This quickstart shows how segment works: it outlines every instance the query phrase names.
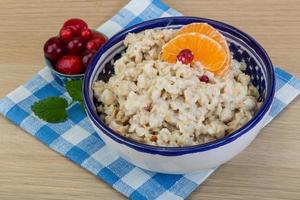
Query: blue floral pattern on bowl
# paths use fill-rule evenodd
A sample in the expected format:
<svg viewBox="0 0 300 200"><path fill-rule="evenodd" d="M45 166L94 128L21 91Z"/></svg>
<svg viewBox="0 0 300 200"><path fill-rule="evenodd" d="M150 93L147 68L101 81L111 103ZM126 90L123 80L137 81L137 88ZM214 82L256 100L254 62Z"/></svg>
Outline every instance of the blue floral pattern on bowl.
<svg viewBox="0 0 300 200"><path fill-rule="evenodd" d="M259 101L263 101L265 98L266 92L265 94L266 84L265 79L262 70L259 66L258 64L248 52L244 50L241 46L234 43L229 43L229 48L233 59L237 60L237 61L246 63L246 68L245 73L250 76L252 84L258 89L260 96L260 97Z"/></svg>

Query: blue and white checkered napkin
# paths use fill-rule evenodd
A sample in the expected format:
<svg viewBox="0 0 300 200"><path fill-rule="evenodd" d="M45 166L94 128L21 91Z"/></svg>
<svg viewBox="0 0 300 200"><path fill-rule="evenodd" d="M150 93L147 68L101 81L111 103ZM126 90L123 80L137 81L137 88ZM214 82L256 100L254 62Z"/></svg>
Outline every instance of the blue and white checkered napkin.
<svg viewBox="0 0 300 200"><path fill-rule="evenodd" d="M94 174L101 179L126 196L132 199L158 199L169 200L184 199L208 177L215 169L206 170L196 174L176 175L168 175L146 171L134 166L118 156L115 151L106 146L104 142L98 137L78 103L68 109L69 118L66 122L57 124L50 124L40 120L34 116L30 108L33 103L48 96L61 96L71 101L64 88L59 85L55 82L48 69L44 68L30 80L13 91L0 101L0 111L4 116L51 148ZM109 37L125 27L132 25L139 22L155 18L168 16L181 15L180 13L157 0L132 0L111 19L105 23L98 29L108 35ZM300 89L300 81L280 68L276 68L276 97L270 113L268 122L272 120L275 116L295 98L299 95Z"/></svg>

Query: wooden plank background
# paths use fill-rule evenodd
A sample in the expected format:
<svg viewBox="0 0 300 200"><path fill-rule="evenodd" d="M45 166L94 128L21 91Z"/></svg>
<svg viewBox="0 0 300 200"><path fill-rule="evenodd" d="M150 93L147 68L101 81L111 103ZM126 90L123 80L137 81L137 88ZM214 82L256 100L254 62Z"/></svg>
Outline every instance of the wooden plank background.
<svg viewBox="0 0 300 200"><path fill-rule="evenodd" d="M254 142L241 154L231 161L224 165L193 193L188 199L209 199L213 200L222 199L300 199L300 125L299 121L300 103L299 99L294 102L269 125L265 128ZM128 1L120 0L25 0L0 0L0 75L0 98L30 78L43 67L42 48L44 41L51 36L57 34L59 28L65 19L73 17L80 17L86 20L91 27L97 27L119 10ZM105 184L94 176L46 147L31 136L2 117L0 117L0 200L55 199L83 199L87 200L98 199L124 199L124 197ZM300 0L294 0L204 0L198 1L194 0L166 0L165 2L186 15L205 17L223 21L239 28L253 36L263 45L269 54L274 64L278 65L300 78Z"/></svg>

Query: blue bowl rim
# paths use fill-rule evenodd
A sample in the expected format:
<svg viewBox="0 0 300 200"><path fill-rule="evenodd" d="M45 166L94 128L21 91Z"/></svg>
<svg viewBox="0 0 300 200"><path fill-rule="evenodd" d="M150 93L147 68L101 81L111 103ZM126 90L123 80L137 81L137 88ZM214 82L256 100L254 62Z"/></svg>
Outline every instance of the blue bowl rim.
<svg viewBox="0 0 300 200"><path fill-rule="evenodd" d="M217 148L232 142L248 132L256 126L267 113L272 104L275 92L275 75L273 65L269 57L263 48L254 38L240 30L232 26L219 21L205 18L186 16L180 16L176 17L168 17L155 19L143 22L140 23L127 28L111 37L95 55L89 65L85 74L83 84L83 93L84 105L88 115L96 127L109 137L118 143L123 144L138 151L151 154L156 154L166 156L179 156L181 155L202 152ZM253 118L239 129L224 137L207 143L192 146L180 147L161 147L140 143L119 134L115 132L99 119L98 115L92 108L94 103L90 101L89 96L90 92L89 83L94 69L100 57L113 45L120 41L130 32L139 32L150 28L158 23L165 23L172 20L180 22L181 21L192 21L189 23L198 22L205 22L220 28L222 27L233 32L245 41L250 42L256 49L257 53L263 61L266 66L267 73L269 73L266 82L271 88L267 91L266 97L260 109Z"/></svg>

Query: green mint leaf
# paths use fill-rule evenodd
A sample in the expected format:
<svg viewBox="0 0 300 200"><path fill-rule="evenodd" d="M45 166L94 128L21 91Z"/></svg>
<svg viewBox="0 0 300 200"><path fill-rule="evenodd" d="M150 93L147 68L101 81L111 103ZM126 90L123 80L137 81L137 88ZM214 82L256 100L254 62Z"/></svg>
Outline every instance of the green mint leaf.
<svg viewBox="0 0 300 200"><path fill-rule="evenodd" d="M67 81L65 84L65 87L69 94L73 100L74 101L78 101L81 105L83 104L82 89L82 80L80 79L76 80Z"/></svg>
<svg viewBox="0 0 300 200"><path fill-rule="evenodd" d="M47 98L34 103L31 107L32 110L36 116L45 121L51 123L56 123L63 122L67 119L67 115L66 108L68 107L68 103L64 98L58 97L49 97Z"/></svg>

